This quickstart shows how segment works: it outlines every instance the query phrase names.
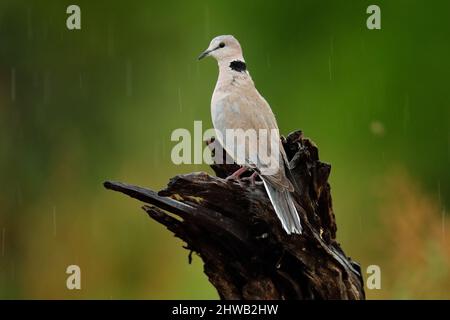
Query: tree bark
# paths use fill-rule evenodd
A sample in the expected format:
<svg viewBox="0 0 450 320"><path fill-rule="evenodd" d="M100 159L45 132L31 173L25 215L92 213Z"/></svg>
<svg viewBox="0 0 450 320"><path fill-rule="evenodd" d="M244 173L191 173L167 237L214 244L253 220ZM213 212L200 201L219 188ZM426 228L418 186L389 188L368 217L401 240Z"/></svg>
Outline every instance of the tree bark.
<svg viewBox="0 0 450 320"><path fill-rule="evenodd" d="M104 182L106 189L118 191L146 203L143 207L150 217L164 226L187 244L185 248L191 251L199 255L204 263L204 271L222 299L365 299L364 286L359 264L347 257L336 240L336 223L331 200L330 186L328 182L331 166L319 161L318 149L311 140L304 138L300 130L291 134L282 142L290 162L292 176L298 187L295 197L303 228L302 235L288 235L283 229L261 184L252 184L250 180L230 181L223 179L237 169L238 165L212 165L216 178L202 172L176 176L171 179L166 189L156 192L148 189L116 182Z"/></svg>

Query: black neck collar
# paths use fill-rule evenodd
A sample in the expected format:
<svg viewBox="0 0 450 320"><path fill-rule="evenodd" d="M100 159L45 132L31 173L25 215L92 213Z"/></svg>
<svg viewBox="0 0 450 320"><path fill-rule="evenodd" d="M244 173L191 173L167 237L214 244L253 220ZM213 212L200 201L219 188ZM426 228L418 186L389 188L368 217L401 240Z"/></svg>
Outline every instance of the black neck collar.
<svg viewBox="0 0 450 320"><path fill-rule="evenodd" d="M247 71L246 70L246 66L245 62L239 60L235 60L231 62L229 66L232 70L239 72Z"/></svg>

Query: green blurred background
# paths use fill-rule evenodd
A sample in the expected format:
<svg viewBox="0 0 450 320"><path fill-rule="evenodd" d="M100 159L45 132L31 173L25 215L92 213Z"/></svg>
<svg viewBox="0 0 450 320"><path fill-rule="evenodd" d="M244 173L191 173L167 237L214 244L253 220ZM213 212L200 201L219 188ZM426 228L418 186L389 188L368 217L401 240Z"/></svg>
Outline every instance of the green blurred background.
<svg viewBox="0 0 450 320"><path fill-rule="evenodd" d="M111 178L160 190L173 175L195 171L212 171L205 165L173 165L170 160L170 133L177 128L193 129L193 120L203 120L205 129L211 127L209 105L217 74L217 64L212 60L199 62L195 59L215 35L233 34L240 40L251 73L259 90L268 100L277 116L282 134L300 128L319 145L322 160L332 164L331 182L338 225L338 238L346 253L362 264L363 269L372 264L380 265L382 273L382 290L366 290L368 298L450 298L450 234L448 209L450 205L450 85L450 1L403 0L375 1L381 7L382 30L368 30L366 9L373 1L326 0L278 1L114 1L43 1L1 0L0 8L0 298L145 298L219 298L203 273L200 259L196 256L191 266L181 242L144 214L138 202L103 189L102 182ZM69 31L66 27L66 7L78 3L82 13L82 31ZM82 291L66 290L66 266L79 264L82 274Z"/></svg>

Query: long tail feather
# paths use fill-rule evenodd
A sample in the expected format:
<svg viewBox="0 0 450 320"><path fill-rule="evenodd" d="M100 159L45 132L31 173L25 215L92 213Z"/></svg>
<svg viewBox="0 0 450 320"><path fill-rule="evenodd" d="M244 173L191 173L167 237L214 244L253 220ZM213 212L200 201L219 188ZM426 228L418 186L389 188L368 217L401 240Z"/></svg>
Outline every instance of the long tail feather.
<svg viewBox="0 0 450 320"><path fill-rule="evenodd" d="M294 204L291 193L287 190L280 190L273 186L267 181L262 176L262 179L270 200L279 219L280 220L285 231L289 234L293 233L298 234L302 234L302 228L299 216Z"/></svg>

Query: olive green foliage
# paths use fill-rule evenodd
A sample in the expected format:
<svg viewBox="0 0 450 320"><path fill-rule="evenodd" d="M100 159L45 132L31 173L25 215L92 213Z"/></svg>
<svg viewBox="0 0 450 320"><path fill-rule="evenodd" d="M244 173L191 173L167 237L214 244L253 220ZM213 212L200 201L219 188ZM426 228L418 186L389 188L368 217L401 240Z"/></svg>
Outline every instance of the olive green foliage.
<svg viewBox="0 0 450 320"><path fill-rule="evenodd" d="M373 2L364 0L220 1L56 1L2 0L0 4L0 298L218 298L202 271L201 259L194 257L192 266L188 264L188 251L181 248L182 243L140 210L139 203L103 189L102 182L107 179L119 180L161 190L172 175L194 171L212 171L205 165L174 165L170 159L170 152L175 143L170 141L171 132L177 128L193 129L193 120L202 120L204 129L211 127L209 105L217 74L217 65L211 58L199 62L195 59L215 35L233 34L241 41L248 67L258 88L272 106L283 134L300 128L319 145L321 160L332 163L331 183L338 226L338 239L349 256L361 262L364 269L373 264L382 267L382 290L367 290L368 298L450 298L450 232L447 212L450 204L450 113L449 77L450 73L450 3L446 1L405 0L375 1L381 8L382 30L368 30L366 8ZM66 267L72 264L80 265L82 273L82 291L69 291L66 287ZM66 6L75 3L81 7L82 30L66 29Z"/></svg>

